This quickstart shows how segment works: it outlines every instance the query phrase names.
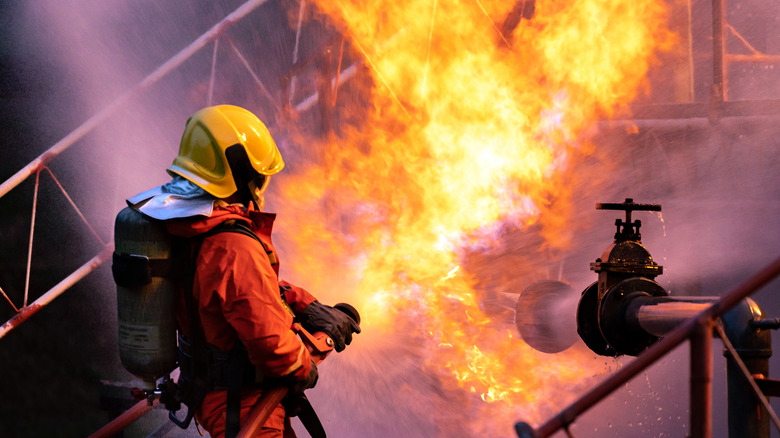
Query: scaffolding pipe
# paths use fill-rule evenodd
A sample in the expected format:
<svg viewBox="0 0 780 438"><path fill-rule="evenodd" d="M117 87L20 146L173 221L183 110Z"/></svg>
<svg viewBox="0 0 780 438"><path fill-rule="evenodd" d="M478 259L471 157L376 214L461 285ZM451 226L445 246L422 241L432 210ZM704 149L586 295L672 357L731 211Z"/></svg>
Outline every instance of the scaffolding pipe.
<svg viewBox="0 0 780 438"><path fill-rule="evenodd" d="M181 64L204 46L221 35L229 27L252 11L266 2L268 0L249 0L185 48L168 60L135 86L85 122L19 171L0 186L0 198L22 182L28 177L38 171L55 157L79 140L123 106L127 101L143 92Z"/></svg>
<svg viewBox="0 0 780 438"><path fill-rule="evenodd" d="M331 80L331 86L338 87L356 75L359 63L356 63L351 65L342 71L338 72L337 77ZM295 111L299 113L307 111L319 102L319 93L318 91L303 100L295 106Z"/></svg>
<svg viewBox="0 0 780 438"><path fill-rule="evenodd" d="M111 257L113 252L113 243L106 245L102 251L36 300L30 306L26 306L19 310L17 314L0 327L0 339L8 333L56 298Z"/></svg>
<svg viewBox="0 0 780 438"><path fill-rule="evenodd" d="M780 55L754 54L747 55L739 54L726 54L726 61L731 62L742 62L765 63L776 63L780 62Z"/></svg>
<svg viewBox="0 0 780 438"><path fill-rule="evenodd" d="M761 271L727 294L697 315L691 318L650 347L621 369L594 388L536 429L532 429L527 423L519 422L514 427L519 438L546 438L561 429L567 427L580 415L592 407L662 357L667 354L691 336L697 326L706 321L710 321L719 316L779 275L780 275L780 257Z"/></svg>
<svg viewBox="0 0 780 438"><path fill-rule="evenodd" d="M146 399L140 401L97 431L89 436L89 438L108 438L116 436L128 426L154 409L160 404L158 398L154 398L152 404Z"/></svg>
<svg viewBox="0 0 780 438"><path fill-rule="evenodd" d="M726 47L725 40L725 0L712 0L712 20L713 42L713 88L711 97L713 106L728 100L727 73L725 62Z"/></svg>

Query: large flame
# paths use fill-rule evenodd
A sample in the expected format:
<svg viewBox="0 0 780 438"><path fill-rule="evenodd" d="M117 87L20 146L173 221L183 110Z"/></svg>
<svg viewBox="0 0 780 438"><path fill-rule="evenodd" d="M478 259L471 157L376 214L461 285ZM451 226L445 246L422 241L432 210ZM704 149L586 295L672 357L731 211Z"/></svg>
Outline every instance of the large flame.
<svg viewBox="0 0 780 438"><path fill-rule="evenodd" d="M581 367L576 355L547 356L529 349L505 324L497 324L485 310L475 284L478 274L462 267L462 255L473 248L495 246L504 227L522 228L536 223L550 246L565 247L567 241L560 225L566 221L568 188L561 182L572 155L584 153L583 132L596 119L622 110L636 95L655 52L674 40L664 26L664 3L656 0L599 0L537 1L533 18L521 20L515 28L503 26L516 4L494 0L325 1L317 5L347 36L373 78L370 102L352 106L354 124L339 127L339 135L324 145L310 165L303 166L280 182L283 200L273 206L285 216L279 225L287 239L295 238L298 275L316 292L343 296L343 290L355 290L350 297L363 314L366 328L388 332L410 330L426 351L423 368L435 374L445 388L461 388L487 402L498 401L536 413L532 405L592 371Z"/></svg>

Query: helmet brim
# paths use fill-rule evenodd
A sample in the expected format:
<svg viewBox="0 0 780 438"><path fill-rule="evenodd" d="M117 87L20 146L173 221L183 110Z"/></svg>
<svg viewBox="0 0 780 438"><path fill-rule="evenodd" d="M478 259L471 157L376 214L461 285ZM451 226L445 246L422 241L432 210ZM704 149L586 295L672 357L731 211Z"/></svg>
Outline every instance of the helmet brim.
<svg viewBox="0 0 780 438"><path fill-rule="evenodd" d="M219 185L211 182L190 171L173 164L168 168L166 170L170 176L174 176L178 175L190 181L200 187L208 193L218 198L227 198L234 194L235 190L229 192L224 185Z"/></svg>

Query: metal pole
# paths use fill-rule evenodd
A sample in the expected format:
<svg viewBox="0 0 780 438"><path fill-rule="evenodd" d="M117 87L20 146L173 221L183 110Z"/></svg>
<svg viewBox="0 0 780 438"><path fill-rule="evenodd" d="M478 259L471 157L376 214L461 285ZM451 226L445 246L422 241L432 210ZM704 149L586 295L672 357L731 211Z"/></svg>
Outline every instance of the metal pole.
<svg viewBox="0 0 780 438"><path fill-rule="evenodd" d="M156 397L151 404L145 399L137 403L132 407L117 417L97 431L88 437L90 438L107 438L114 437L128 426L155 408L159 405L159 401Z"/></svg>
<svg viewBox="0 0 780 438"><path fill-rule="evenodd" d="M725 0L713 0L712 5L713 57L713 95L710 97L716 101L712 103L719 104L726 100L728 95L726 77L725 52Z"/></svg>
<svg viewBox="0 0 780 438"><path fill-rule="evenodd" d="M690 425L692 438L710 438L712 434L711 416L712 412L712 374L713 370L712 347L712 319L706 319L699 322L693 330L690 339Z"/></svg>
<svg viewBox="0 0 780 438"><path fill-rule="evenodd" d="M315 61L318 73L317 74L318 106L320 118L320 135L327 136L333 133L333 127L332 92L333 88L332 84L335 79L332 79L332 46L328 45L325 53L320 54Z"/></svg>
<svg viewBox="0 0 780 438"><path fill-rule="evenodd" d="M334 79L332 82L332 86L339 86L346 82L357 74L357 70L360 65L359 62L349 66L338 74L338 82ZM319 92L315 92L315 93L306 98L295 106L295 112L301 113L308 110L318 103L319 99Z"/></svg>

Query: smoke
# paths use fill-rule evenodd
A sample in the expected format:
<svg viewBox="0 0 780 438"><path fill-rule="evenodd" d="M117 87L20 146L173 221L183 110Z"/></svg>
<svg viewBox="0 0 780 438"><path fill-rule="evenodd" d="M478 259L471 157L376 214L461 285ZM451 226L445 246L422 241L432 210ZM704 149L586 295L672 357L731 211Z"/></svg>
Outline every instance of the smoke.
<svg viewBox="0 0 780 438"><path fill-rule="evenodd" d="M539 279L565 280L578 292L596 279L588 267L611 241L616 214L594 210L596 202L621 202L629 196L637 202L662 204L663 214L637 213L645 245L665 271L658 281L677 295L720 295L777 256L780 190L776 184L780 145L776 118L724 119L714 123L700 117L687 123L664 122L596 124L584 135L592 148L568 155L568 165L560 177L559 204L541 206L546 225L507 221L490 246L473 246L463 257L463 268L473 279L482 307L502 330L513 330L513 301L507 298ZM579 343L558 358L530 351L525 355L551 368L539 367L540 379L559 376L552 365L557 362L583 367L585 377L567 387L550 382L546 397L515 406L482 402L479 396L442 378L442 369L431 369L420 326L407 316L389 333L369 323L346 352L332 355L321 367L322 379L310 396L329 432L335 436L512 436L513 421L544 419L620 365L610 359L595 358ZM51 64L51 71L40 72L54 84L50 100L39 106L42 137L57 139L112 103L127 90L241 4L240 0L196 4L184 1L153 4L74 0L53 2L27 2L24 18L40 43L36 48ZM77 202L102 236L110 236L113 218L128 196L167 181L164 169L175 155L183 123L193 111L209 103L212 51L208 45L174 72L129 102L54 163ZM301 232L281 226L276 240L283 257L282 276L318 292L324 302L353 301L365 258L334 258L323 271L311 259L361 250L348 237L360 226L387 213L353 203L350 197L319 193L325 221ZM679 399L686 382L687 359L679 351L598 407L573 429L576 436L625 436L640 433L660 437L684 429L687 405ZM286 24L298 15L269 4L238 24L231 34L239 47L254 47L264 62L252 61L263 78L279 77L291 64L295 35ZM274 124L274 104L257 91L257 83L222 41L219 48L213 103L229 102L249 107ZM293 175L302 175L308 164L322 162L323 154L338 156L339 150L299 142L315 129L311 116L302 115L295 132L275 132ZM310 11L308 32L303 35L300 60L327 31ZM268 206L285 211L282 188L296 177L281 176L272 183ZM296 251L294 232L313 233L305 253ZM756 96L756 89L742 80L731 97ZM95 298L110 316L115 311L110 292ZM762 87L770 97L780 95L776 77ZM309 173L310 184L321 189L328 174ZM759 300L769 316L779 313L772 299ZM315 84L298 82L299 97L315 91ZM293 215L310 216L311 211L286 212L282 219L298 222ZM275 95L281 94L279 83L263 83ZM50 144L42 142L29 147L43 153ZM343 233L322 239L329 226ZM387 245L383 233L376 233L374 244ZM371 144L359 144L362 153L371 154ZM110 280L104 275L101 289L111 290ZM390 318L400 310L381 308ZM716 382L716 394L722 394L723 384ZM506 370L507 377L519 374L518 370ZM114 330L109 316L106 331ZM352 98L365 96L357 90Z"/></svg>

